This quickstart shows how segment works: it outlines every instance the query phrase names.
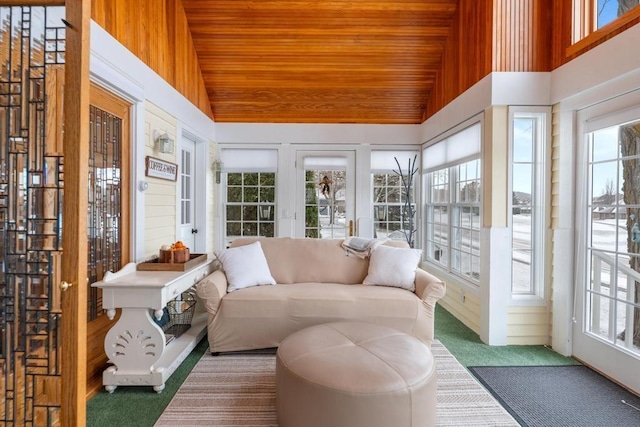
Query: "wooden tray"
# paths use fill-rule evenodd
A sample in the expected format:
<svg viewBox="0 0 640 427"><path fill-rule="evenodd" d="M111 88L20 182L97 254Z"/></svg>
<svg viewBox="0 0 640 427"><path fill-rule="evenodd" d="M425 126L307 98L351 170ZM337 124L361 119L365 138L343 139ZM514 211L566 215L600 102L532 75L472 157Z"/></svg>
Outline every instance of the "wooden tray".
<svg viewBox="0 0 640 427"><path fill-rule="evenodd" d="M186 271L198 264L207 259L207 254L190 254L190 260L184 263L159 263L157 258L150 261L137 264L137 271Z"/></svg>

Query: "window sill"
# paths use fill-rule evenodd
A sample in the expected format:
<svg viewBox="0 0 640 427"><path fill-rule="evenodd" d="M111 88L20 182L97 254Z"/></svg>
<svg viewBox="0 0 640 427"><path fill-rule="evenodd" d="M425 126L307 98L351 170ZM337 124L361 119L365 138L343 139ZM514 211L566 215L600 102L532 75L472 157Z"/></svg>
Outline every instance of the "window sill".
<svg viewBox="0 0 640 427"><path fill-rule="evenodd" d="M577 56L602 43L612 37L622 32L632 26L640 22L640 7L636 7L617 19L597 30L570 46L566 50L566 57L571 58Z"/></svg>
<svg viewBox="0 0 640 427"><path fill-rule="evenodd" d="M511 295L509 305L513 307L519 307L523 306L527 307L533 307L546 306L548 301L544 298L536 295Z"/></svg>
<svg viewBox="0 0 640 427"><path fill-rule="evenodd" d="M459 275L449 272L438 265L430 262L428 260L424 260L419 265L422 269L437 277L446 283L449 282L455 284L471 294L479 297L479 293L480 285L466 280Z"/></svg>

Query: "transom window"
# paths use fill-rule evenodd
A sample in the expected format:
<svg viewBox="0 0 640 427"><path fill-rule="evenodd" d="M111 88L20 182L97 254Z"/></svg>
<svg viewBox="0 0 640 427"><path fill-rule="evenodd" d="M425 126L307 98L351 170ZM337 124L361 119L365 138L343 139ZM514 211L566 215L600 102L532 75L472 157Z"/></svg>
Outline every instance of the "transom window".
<svg viewBox="0 0 640 427"><path fill-rule="evenodd" d="M639 5L640 5L640 0L574 0L573 5L573 43L576 43L609 24L613 23Z"/></svg>
<svg viewBox="0 0 640 427"><path fill-rule="evenodd" d="M638 0L596 0L595 3L596 10L594 12L594 21L595 29L599 29L618 18L620 16L640 3Z"/></svg>

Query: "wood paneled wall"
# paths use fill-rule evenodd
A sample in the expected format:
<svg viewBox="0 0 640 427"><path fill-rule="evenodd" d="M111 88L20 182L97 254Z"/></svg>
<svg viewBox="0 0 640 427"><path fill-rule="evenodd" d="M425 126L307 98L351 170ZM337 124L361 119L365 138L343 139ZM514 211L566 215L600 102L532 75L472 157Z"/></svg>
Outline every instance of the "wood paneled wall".
<svg viewBox="0 0 640 427"><path fill-rule="evenodd" d="M491 72L498 71L530 72L549 71L557 68L634 25L640 24L640 7L636 7L617 20L573 44L572 35L574 20L574 0L461 0L445 48L441 65L424 116L425 120Z"/></svg>
<svg viewBox="0 0 640 427"><path fill-rule="evenodd" d="M189 29L181 0L92 0L92 18L115 38L206 114L213 119L209 100Z"/></svg>
<svg viewBox="0 0 640 427"><path fill-rule="evenodd" d="M447 40L440 69L437 75L433 92L429 98L424 118L425 120L472 86L492 71L551 71L551 18L553 2L549 0L460 0L451 30Z"/></svg>
<svg viewBox="0 0 640 427"><path fill-rule="evenodd" d="M547 0L494 0L493 19L494 24L493 41L493 71L550 71L550 45L551 41L550 28L551 6Z"/></svg>
<svg viewBox="0 0 640 427"><path fill-rule="evenodd" d="M438 70L432 92L429 97L423 120L431 116L474 84L490 73L492 64L492 0L460 0L445 46L439 72Z"/></svg>
<svg viewBox="0 0 640 427"><path fill-rule="evenodd" d="M553 6L553 11L551 19L552 25L551 54L551 67L554 69L562 65L568 61L566 53L566 49L571 45L572 37L573 7L573 0L556 0Z"/></svg>

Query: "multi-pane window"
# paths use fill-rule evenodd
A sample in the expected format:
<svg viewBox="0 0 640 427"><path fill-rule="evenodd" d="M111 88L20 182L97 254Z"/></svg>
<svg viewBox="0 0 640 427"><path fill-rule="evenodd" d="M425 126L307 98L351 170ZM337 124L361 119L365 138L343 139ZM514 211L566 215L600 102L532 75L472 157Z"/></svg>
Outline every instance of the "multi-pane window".
<svg viewBox="0 0 640 427"><path fill-rule="evenodd" d="M419 152L412 150L401 150L375 150L371 151L372 203L372 217L374 221L373 229L374 237L407 241L411 246L415 245L417 229L417 211L416 198L418 181L415 176L419 167L418 158Z"/></svg>
<svg viewBox="0 0 640 427"><path fill-rule="evenodd" d="M407 215L405 203L408 197L399 174L393 173L380 173L378 174L373 174L373 212L375 237L380 238L389 238L401 240L405 239L403 220L403 212ZM416 207L415 200L415 185L410 188L410 207L414 212Z"/></svg>
<svg viewBox="0 0 640 427"><path fill-rule="evenodd" d="M481 200L481 163L480 159L482 135L482 124L477 121L425 148L423 152L423 169L425 173L424 180L426 192L426 228L425 239L426 243L425 254L427 261L474 284L480 284L480 248Z"/></svg>
<svg viewBox="0 0 640 427"><path fill-rule="evenodd" d="M510 191L509 200L512 256L511 267L511 292L513 296L544 296L544 266L545 241L544 232L546 228L544 211L545 183L544 164L548 115L548 111L538 112L529 111L521 112L516 109L510 112Z"/></svg>
<svg viewBox="0 0 640 427"><path fill-rule="evenodd" d="M228 244L238 237L253 236L274 237L275 233L275 172L235 172L227 174L226 199L226 239Z"/></svg>
<svg viewBox="0 0 640 427"><path fill-rule="evenodd" d="M451 270L475 282L479 281L480 275L480 196L481 192L480 169L480 159L458 165L450 169L454 177L454 202L452 206L451 231Z"/></svg>
<svg viewBox="0 0 640 427"><path fill-rule="evenodd" d="M533 283L532 270L531 266L532 262L533 244L532 238L534 225L532 216L535 196L533 189L535 165L534 146L534 140L535 118L513 118L512 163L512 185L511 208L512 234L512 282L511 289L513 294L529 294Z"/></svg>
<svg viewBox="0 0 640 427"><path fill-rule="evenodd" d="M276 207L276 189L277 149L229 148L221 149L220 167L226 174L225 184L223 192L224 198L224 226L223 231L227 247L236 237L252 236L275 237Z"/></svg>
<svg viewBox="0 0 640 427"><path fill-rule="evenodd" d="M481 185L481 179L480 159L475 159L467 162L428 173L427 178L427 231L426 235L427 245L426 256L428 260L470 280L477 283L480 276L480 223L481 207L480 203Z"/></svg>
<svg viewBox="0 0 640 427"><path fill-rule="evenodd" d="M448 268L449 264L449 206L450 199L449 178L449 169L446 168L429 173L427 179L428 185L427 202L427 248L426 255L429 260L439 264L443 267Z"/></svg>

